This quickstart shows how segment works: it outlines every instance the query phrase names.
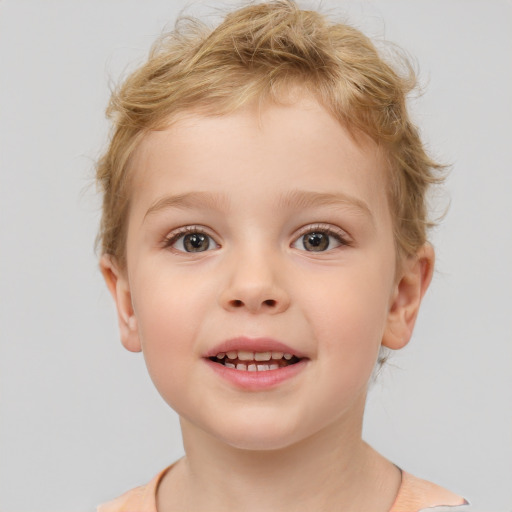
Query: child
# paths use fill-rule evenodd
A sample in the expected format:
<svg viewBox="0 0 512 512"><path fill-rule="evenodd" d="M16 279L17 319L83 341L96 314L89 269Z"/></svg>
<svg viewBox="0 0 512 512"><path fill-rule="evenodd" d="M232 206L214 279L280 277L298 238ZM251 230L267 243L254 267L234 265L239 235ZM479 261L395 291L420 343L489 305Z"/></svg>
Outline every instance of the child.
<svg viewBox="0 0 512 512"><path fill-rule="evenodd" d="M143 351L149 373L162 397L179 414L186 455L148 483L100 507L100 512L242 511L334 511L411 512L433 507L468 510L462 497L404 472L364 443L361 434L367 387L376 364L382 364L384 349L400 349L409 342L422 298L430 282L434 263L434 251L427 241L426 195L429 185L439 182L441 166L429 159L405 109L405 98L414 81L411 71L405 79L382 60L369 40L353 27L331 23L318 13L301 10L290 0L251 5L232 13L211 33L193 21L163 39L143 66L130 77L113 97L109 110L115 128L109 149L98 164L98 177L104 196L101 230L101 269L117 307L122 342L129 351Z"/></svg>

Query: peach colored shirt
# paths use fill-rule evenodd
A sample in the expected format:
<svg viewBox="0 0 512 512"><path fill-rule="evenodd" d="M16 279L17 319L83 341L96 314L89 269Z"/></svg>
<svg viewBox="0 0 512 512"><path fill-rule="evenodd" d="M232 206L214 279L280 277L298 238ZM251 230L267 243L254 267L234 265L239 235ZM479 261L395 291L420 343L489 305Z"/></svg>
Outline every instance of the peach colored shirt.
<svg viewBox="0 0 512 512"><path fill-rule="evenodd" d="M428 512L444 511L447 506L450 512L462 511L469 512L468 503L465 499L433 483L420 479L402 471L402 483L395 501L390 512L420 512L424 509L428 509ZM156 503L156 493L158 485L165 473L170 470L172 466L162 471L147 484L129 491L117 498L98 507L97 512L157 512Z"/></svg>

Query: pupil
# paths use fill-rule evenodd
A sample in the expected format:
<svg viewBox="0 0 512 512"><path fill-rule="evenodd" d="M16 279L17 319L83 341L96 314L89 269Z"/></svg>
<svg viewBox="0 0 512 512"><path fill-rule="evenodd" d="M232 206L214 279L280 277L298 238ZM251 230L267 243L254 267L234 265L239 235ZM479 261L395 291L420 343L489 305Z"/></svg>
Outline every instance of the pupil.
<svg viewBox="0 0 512 512"><path fill-rule="evenodd" d="M316 247L320 245L321 244L323 239L323 235L318 233L312 233L311 235L310 233L308 240L309 244Z"/></svg>
<svg viewBox="0 0 512 512"><path fill-rule="evenodd" d="M304 245L306 249L313 251L321 251L327 249L329 244L329 240L327 236L323 233L318 233L314 232L304 236Z"/></svg>
<svg viewBox="0 0 512 512"><path fill-rule="evenodd" d="M185 235L184 241L184 245L185 249L189 252L199 252L207 250L209 246L209 240L207 236L203 234L197 233L192 234Z"/></svg>

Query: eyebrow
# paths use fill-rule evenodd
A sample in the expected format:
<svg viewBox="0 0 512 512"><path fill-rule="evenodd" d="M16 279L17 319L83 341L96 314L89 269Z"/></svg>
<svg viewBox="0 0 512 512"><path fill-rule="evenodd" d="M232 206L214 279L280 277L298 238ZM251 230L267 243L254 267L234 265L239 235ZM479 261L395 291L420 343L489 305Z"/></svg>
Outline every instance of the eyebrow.
<svg viewBox="0 0 512 512"><path fill-rule="evenodd" d="M373 216L369 207L363 200L347 194L343 192L329 193L318 192L302 190L292 190L285 193L279 198L278 205L286 207L294 207L304 209L322 206L334 207L338 206L346 206L354 208L360 211L373 220ZM172 208L183 209L190 209L199 208L213 210L228 210L228 197L222 194L199 191L175 195L170 195L160 198L151 205L146 212L144 220L149 216L164 210Z"/></svg>
<svg viewBox="0 0 512 512"><path fill-rule="evenodd" d="M328 206L332 207L347 206L359 210L373 220L372 212L366 202L358 198L342 192L330 193L325 193L301 190L292 190L282 195L280 199L280 204L287 206L293 206L306 209L307 208L322 206Z"/></svg>
<svg viewBox="0 0 512 512"><path fill-rule="evenodd" d="M169 208L186 209L200 208L204 209L217 210L227 209L228 201L226 196L221 194L215 194L208 192L197 191L199 192L192 192L176 195L171 195L163 197L154 202L145 213L144 220L149 216Z"/></svg>

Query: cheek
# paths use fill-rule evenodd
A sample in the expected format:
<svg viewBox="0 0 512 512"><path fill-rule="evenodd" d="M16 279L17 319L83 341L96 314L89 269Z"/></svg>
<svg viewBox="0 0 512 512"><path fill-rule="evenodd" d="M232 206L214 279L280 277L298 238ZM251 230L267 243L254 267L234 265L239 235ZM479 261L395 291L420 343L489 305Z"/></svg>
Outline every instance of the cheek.
<svg viewBox="0 0 512 512"><path fill-rule="evenodd" d="M215 287L212 279L206 279L202 272L170 271L164 260L164 264L153 266L145 271L141 264L133 281L136 285L132 290L133 305L137 318L139 334L148 371L157 389L171 406L178 405L173 403L176 398L183 394L187 379L195 373L197 360L201 357L201 348L198 342L207 335L209 312L212 304L216 304Z"/></svg>
<svg viewBox="0 0 512 512"><path fill-rule="evenodd" d="M198 300L192 301L186 293L182 293L182 288L175 283L162 278L157 280L142 280L143 284L134 294L134 309L137 317L139 334L143 352L149 372L158 388L160 383L166 380L168 384L174 385L180 366L186 368L188 359L185 355L190 355L194 348L192 342L195 337L198 324L197 319L200 314Z"/></svg>
<svg viewBox="0 0 512 512"><path fill-rule="evenodd" d="M188 341L187 333L193 332L200 325L200 319L204 317L206 304L211 300L211 287L199 272L193 273L185 271L170 271L165 260L146 270L142 268L132 281L137 284L132 290L132 297L134 308L139 324L139 332L142 342L156 348L163 348L170 346L177 348Z"/></svg>
<svg viewBox="0 0 512 512"><path fill-rule="evenodd" d="M358 380L358 375L369 377L373 369L385 329L389 305L389 298L391 287L391 274L388 267L387 272L379 266L367 265L356 271L352 269L350 273L342 273L336 278L325 279L318 283L318 293L310 293L305 304L305 310L310 319L310 324L314 326L314 336L318 340L319 360L326 365L335 364L342 368L345 375Z"/></svg>

